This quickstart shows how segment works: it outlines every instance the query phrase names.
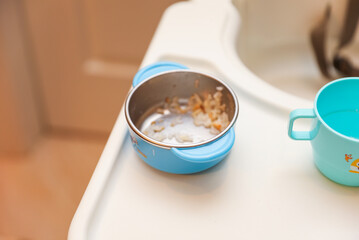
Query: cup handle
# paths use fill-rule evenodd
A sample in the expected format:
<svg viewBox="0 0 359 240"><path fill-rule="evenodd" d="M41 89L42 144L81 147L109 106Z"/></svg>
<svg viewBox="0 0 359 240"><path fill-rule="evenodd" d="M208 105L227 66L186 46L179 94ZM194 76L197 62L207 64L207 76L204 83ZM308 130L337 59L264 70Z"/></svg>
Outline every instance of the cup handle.
<svg viewBox="0 0 359 240"><path fill-rule="evenodd" d="M166 61L162 61L164 62L157 62L149 65L139 70L136 74L133 80L133 87L137 86L139 83L148 78L156 74L167 71L179 69L188 69L188 67L184 66L184 65L172 62Z"/></svg>
<svg viewBox="0 0 359 240"><path fill-rule="evenodd" d="M215 161L229 153L229 152L233 145L235 140L235 132L232 126L222 137L217 140L213 142L209 143L205 145L191 148L171 148L172 153L178 157L186 161L190 162L199 163L199 162L204 163Z"/></svg>
<svg viewBox="0 0 359 240"><path fill-rule="evenodd" d="M290 137L295 140L312 140L314 137L314 132L312 131L293 131L293 125L295 120L301 118L315 118L316 116L314 110L315 109L296 109L291 112L289 118L290 118L289 121L288 133L289 137Z"/></svg>

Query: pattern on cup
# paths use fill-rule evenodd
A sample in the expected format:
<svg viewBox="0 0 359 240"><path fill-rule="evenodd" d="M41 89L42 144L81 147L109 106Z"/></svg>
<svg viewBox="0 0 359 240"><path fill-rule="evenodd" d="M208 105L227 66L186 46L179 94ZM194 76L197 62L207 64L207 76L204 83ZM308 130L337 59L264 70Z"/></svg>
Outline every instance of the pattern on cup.
<svg viewBox="0 0 359 240"><path fill-rule="evenodd" d="M359 158L355 160L351 163L349 172L354 173L359 173Z"/></svg>
<svg viewBox="0 0 359 240"><path fill-rule="evenodd" d="M350 159L352 159L352 154L347 155L349 154L345 154L345 158L346 162L349 162Z"/></svg>

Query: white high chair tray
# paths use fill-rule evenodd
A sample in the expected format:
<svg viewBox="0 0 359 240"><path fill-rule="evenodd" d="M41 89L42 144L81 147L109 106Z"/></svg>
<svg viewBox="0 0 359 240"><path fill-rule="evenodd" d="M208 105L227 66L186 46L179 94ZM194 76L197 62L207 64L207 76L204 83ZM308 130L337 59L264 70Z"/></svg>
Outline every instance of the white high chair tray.
<svg viewBox="0 0 359 240"><path fill-rule="evenodd" d="M150 167L137 156L132 148L123 111L119 115L106 146L71 224L68 238L72 240L101 239L277 239L357 239L359 231L357 227L359 213L356 209L359 202L359 189L339 185L325 178L315 167L309 142L291 140L287 135L288 115L290 109L311 107L311 102L291 96L261 82L240 63L233 63L230 51L207 42L208 48L190 48L194 51L180 51L193 46L188 42L179 41L184 30L168 32L175 26L180 28L176 20L179 14L195 15L196 11L190 11L201 5L201 20L211 27L210 31L203 26L200 37L216 33L216 28L223 28L222 24L212 23L206 14L209 10L215 8L217 21L232 13L224 2L221 6L212 5L207 9L195 0L195 3L182 3L169 9L164 16L144 60L142 66L161 60L172 60L186 65L191 68L213 73L228 83L235 91L239 100L239 116L235 128L236 140L230 155L218 165L202 173L190 175L177 175L164 173ZM189 32L201 26L193 24L187 27ZM306 128L305 123L296 122L296 128ZM176 41L176 49L170 46ZM208 57L209 52L217 57Z"/></svg>

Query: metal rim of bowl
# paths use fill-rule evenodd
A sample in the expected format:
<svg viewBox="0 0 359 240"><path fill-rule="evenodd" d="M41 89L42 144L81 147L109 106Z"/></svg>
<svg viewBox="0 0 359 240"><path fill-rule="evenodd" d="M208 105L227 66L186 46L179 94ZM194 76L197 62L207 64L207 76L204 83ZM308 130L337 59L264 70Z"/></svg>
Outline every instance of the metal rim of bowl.
<svg viewBox="0 0 359 240"><path fill-rule="evenodd" d="M232 128L238 117L239 107L238 100L234 92L226 83L219 79L209 74L204 73L199 71L187 69L182 69L178 70L172 70L159 73L151 76L145 79L132 89L131 90L128 95L125 102L125 117L128 124L131 129L139 136L144 140L149 143L158 147L166 149L177 148L191 148L196 147L207 144L214 141L218 139L228 132L230 128ZM229 125L221 132L212 138L206 140L201 142L189 144L169 144L158 141L151 138L147 136L138 129L132 121L130 117L129 110L129 103L132 96L137 89L141 87L141 85L150 80L158 76L163 75L170 73L174 73L175 72L187 72L196 73L205 76L214 80L218 82L224 86L230 93L233 98L234 102L234 114L232 119Z"/></svg>

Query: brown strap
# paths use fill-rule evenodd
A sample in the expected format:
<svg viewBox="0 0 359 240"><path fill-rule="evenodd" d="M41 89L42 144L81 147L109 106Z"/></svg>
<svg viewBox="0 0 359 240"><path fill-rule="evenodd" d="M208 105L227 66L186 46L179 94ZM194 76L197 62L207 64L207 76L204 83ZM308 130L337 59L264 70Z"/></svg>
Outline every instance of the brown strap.
<svg viewBox="0 0 359 240"><path fill-rule="evenodd" d="M347 6L345 16L344 27L343 25L338 48L339 49L349 44L352 40L356 30L359 18L359 0L349 0Z"/></svg>
<svg viewBox="0 0 359 240"><path fill-rule="evenodd" d="M350 60L340 55L340 50L344 47L352 42L357 26L359 19L359 0L349 0L346 10L344 25L341 32L339 44L334 58L333 60L333 64L336 69L340 73L345 76L359 76L359 69L352 65Z"/></svg>
<svg viewBox="0 0 359 240"><path fill-rule="evenodd" d="M349 0L346 9L345 18L340 37L338 46L332 62L333 65L337 71L339 73L344 76L359 76L359 68L356 68L347 57L340 56L340 50L344 47L351 43L355 34L357 27L359 19L359 0ZM330 17L331 13L331 8L328 4L323 17L318 24L318 25L313 28L310 35L311 39L311 43L315 54L316 61L320 70L323 75L329 79L337 78L329 73L329 62L325 51L326 47L327 31Z"/></svg>
<svg viewBox="0 0 359 240"><path fill-rule="evenodd" d="M331 77L328 70L328 62L325 49L326 49L326 38L328 25L331 13L331 9L330 5L327 5L324 15L319 24L312 29L310 36L311 43L315 54L316 61L320 70L322 74L328 78L332 78Z"/></svg>

